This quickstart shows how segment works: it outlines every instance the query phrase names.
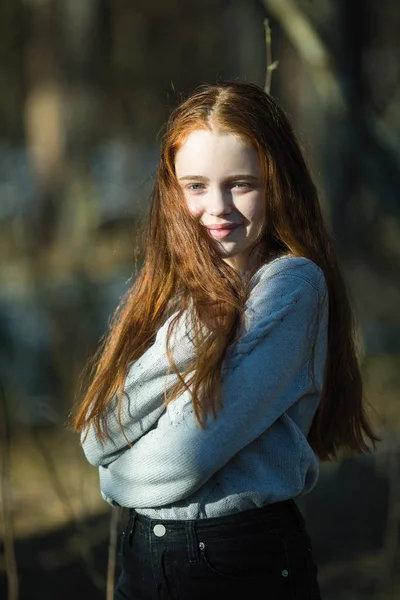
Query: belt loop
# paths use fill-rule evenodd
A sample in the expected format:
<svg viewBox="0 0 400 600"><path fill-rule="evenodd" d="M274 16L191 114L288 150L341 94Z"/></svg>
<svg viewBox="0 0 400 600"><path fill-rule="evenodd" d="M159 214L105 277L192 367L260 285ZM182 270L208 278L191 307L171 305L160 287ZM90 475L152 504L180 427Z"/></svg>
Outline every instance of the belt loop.
<svg viewBox="0 0 400 600"><path fill-rule="evenodd" d="M190 563L194 563L199 562L200 559L199 554L198 541L196 532L195 527L195 521L191 520L187 520L185 523L185 528L187 544L188 555Z"/></svg>
<svg viewBox="0 0 400 600"><path fill-rule="evenodd" d="M134 534L134 529L137 517L137 513L134 509L130 509L130 520L128 536L128 542L130 547L132 543L133 532Z"/></svg>

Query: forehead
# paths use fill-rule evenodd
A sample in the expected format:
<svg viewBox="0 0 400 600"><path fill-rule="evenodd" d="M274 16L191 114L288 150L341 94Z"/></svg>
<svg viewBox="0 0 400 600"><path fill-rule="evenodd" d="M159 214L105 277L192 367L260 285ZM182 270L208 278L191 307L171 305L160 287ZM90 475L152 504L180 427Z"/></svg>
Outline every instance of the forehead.
<svg viewBox="0 0 400 600"><path fill-rule="evenodd" d="M188 174L210 176L216 176L231 175L235 172L242 174L260 175L261 169L259 157L254 146L236 134L208 130L195 130L189 133L176 153L175 162L175 169L178 177Z"/></svg>

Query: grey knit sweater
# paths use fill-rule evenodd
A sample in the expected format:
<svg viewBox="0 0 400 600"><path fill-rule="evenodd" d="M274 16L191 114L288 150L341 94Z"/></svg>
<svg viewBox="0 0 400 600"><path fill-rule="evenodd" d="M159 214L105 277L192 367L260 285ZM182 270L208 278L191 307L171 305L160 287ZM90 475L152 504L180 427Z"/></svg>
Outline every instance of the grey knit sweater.
<svg viewBox="0 0 400 600"><path fill-rule="evenodd" d="M245 309L245 319L238 343L228 348L221 376L223 408L216 420L208 416L205 431L198 424L194 414L189 390L167 406L163 406L164 391L176 383L176 375L169 373L165 345L167 329L173 314L158 332L153 345L129 367L121 416L126 436L133 445L129 446L119 426L115 398L106 415L109 436L103 444L90 427L83 448L88 461L99 468L101 495L110 504L131 507L153 518L172 519L191 519L221 516L302 495L313 489L318 477L318 460L306 440L320 398L327 350L328 303L324 276L320 268L306 258L281 257L261 267L251 278L251 290ZM176 332L173 352L178 369L183 370L193 356L193 346L186 318L182 319Z"/></svg>

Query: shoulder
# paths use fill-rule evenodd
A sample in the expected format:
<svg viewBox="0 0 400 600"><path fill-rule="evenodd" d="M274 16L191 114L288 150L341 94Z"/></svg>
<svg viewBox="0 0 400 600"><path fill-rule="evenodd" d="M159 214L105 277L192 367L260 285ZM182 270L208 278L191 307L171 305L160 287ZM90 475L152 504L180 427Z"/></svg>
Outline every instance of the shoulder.
<svg viewBox="0 0 400 600"><path fill-rule="evenodd" d="M267 314L272 316L277 314L281 311L289 308L295 312L299 318L305 318L328 307L328 295L323 271L317 264L307 258L301 257L284 256L275 259L261 266L250 279L248 296L245 306L245 312L248 319L256 321Z"/></svg>
<svg viewBox="0 0 400 600"><path fill-rule="evenodd" d="M315 324L317 316L323 315L328 307L325 280L322 269L314 262L306 258L301 257L284 256L275 259L261 266L252 276L249 283L249 292L245 306L243 323L239 333L239 342L249 344L270 333L275 327L280 337L293 339L301 337L302 328L306 329Z"/></svg>
<svg viewBox="0 0 400 600"><path fill-rule="evenodd" d="M257 292L266 287L268 283L282 278L286 280L287 284L290 285L312 288L319 294L323 293L326 287L324 274L321 268L313 261L304 257L283 256L275 259L263 265L255 272L250 281L250 293Z"/></svg>

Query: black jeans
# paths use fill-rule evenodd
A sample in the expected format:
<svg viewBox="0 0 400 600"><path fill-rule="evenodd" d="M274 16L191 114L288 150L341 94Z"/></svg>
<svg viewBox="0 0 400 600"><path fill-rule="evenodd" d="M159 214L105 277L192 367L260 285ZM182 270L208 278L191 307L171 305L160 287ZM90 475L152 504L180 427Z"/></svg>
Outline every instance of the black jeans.
<svg viewBox="0 0 400 600"><path fill-rule="evenodd" d="M122 537L121 556L121 574L115 589L114 600L151 600L155 599L182 600L220 600L225 597L231 600L264 598L270 600L320 600L321 596L317 580L317 568L313 560L310 539L305 529L305 522L293 499L260 508L222 517L194 520L158 520L147 518L131 510L128 525Z"/></svg>

